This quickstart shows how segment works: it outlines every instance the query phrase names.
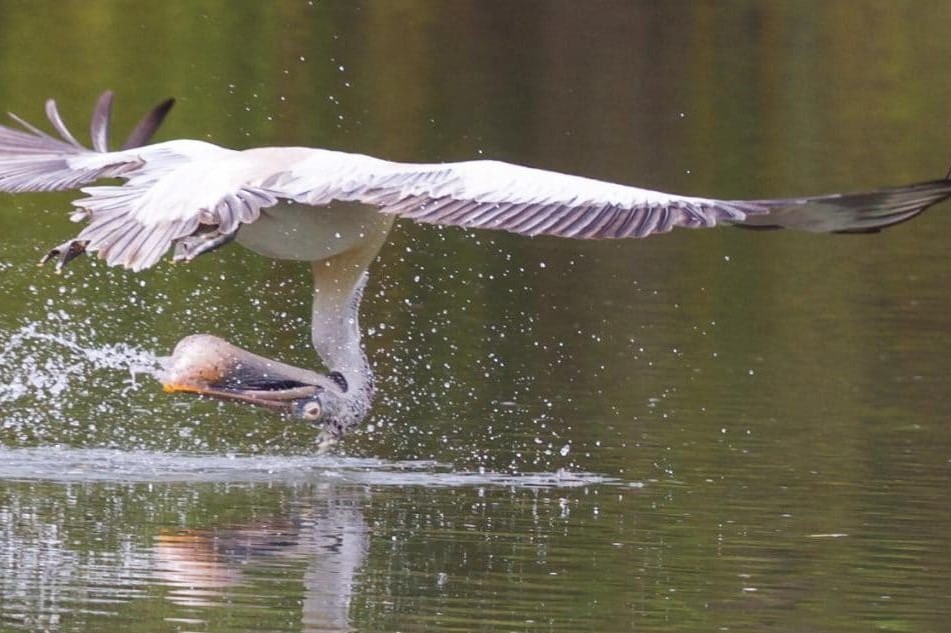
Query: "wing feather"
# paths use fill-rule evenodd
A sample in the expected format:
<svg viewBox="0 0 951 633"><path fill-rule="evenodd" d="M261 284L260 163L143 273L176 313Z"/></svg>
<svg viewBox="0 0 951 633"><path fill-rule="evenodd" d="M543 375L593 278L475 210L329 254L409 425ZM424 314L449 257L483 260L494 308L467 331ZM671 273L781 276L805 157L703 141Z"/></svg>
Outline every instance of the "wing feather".
<svg viewBox="0 0 951 633"><path fill-rule="evenodd" d="M46 101L45 108L46 113L49 120L56 130L59 135L71 145L75 146L78 150L85 150L81 143L78 142L68 129L59 112L55 100L50 99Z"/></svg>
<svg viewBox="0 0 951 633"><path fill-rule="evenodd" d="M150 267L157 263L161 258L170 248L177 234L181 231L182 228L173 223L154 227L146 239L138 250L136 260L132 263L141 269L145 269Z"/></svg>
<svg viewBox="0 0 951 633"><path fill-rule="evenodd" d="M155 107L137 124L121 147L122 151L142 146L147 144L161 125L171 109L175 105L175 100L170 98L162 102Z"/></svg>
<svg viewBox="0 0 951 633"><path fill-rule="evenodd" d="M146 227L139 225L135 225L126 230L124 226L119 228L113 233L114 239L109 245L99 249L102 257L115 262L124 264L129 260L125 256L131 245L146 231Z"/></svg>
<svg viewBox="0 0 951 633"><path fill-rule="evenodd" d="M142 165L136 154L108 153L108 129L113 97L108 91L99 96L90 125L93 149L84 148L66 126L54 100L47 100L45 108L47 117L59 136L54 137L13 114L9 116L23 129L17 129L0 125L0 191L13 192L70 190L104 177L125 176Z"/></svg>
<svg viewBox="0 0 951 633"><path fill-rule="evenodd" d="M589 239L594 235L601 234L604 228L613 217L611 210L613 205L607 204L601 205L594 205L583 210L580 215L583 219L576 231L574 237Z"/></svg>
<svg viewBox="0 0 951 633"><path fill-rule="evenodd" d="M527 235L551 235L589 239L645 237L677 228L704 228L727 224L760 228L779 227L821 232L868 232L905 221L951 195L951 180L940 180L860 193L771 200L722 200L674 195L499 162L486 161L425 165L391 163L363 156L316 151L312 157L293 167L276 189L295 201L318 205L338 200L356 201L380 206L382 212L412 219L418 222L504 230Z"/></svg>
<svg viewBox="0 0 951 633"><path fill-rule="evenodd" d="M231 233L235 231L239 224L239 209L240 203L237 197L232 194L226 194L214 209L214 214L211 219L217 219L218 228L223 233Z"/></svg>
<svg viewBox="0 0 951 633"><path fill-rule="evenodd" d="M694 227L744 220L748 217L768 213L768 209L758 202L731 202L674 195L494 161L479 161L426 165L392 163L368 157L316 151L313 156L290 168L288 176L272 187L295 201L315 205L324 205L336 200L362 202L379 206L382 212L412 219L418 222L503 230L526 235L553 235L586 239L634 237L669 231L675 226Z"/></svg>
<svg viewBox="0 0 951 633"><path fill-rule="evenodd" d="M193 161L142 185L149 191L137 191L133 180L120 187L94 187L83 189L92 196L75 204L94 213L121 207L125 210L111 221L129 231L135 221L161 231L161 238L136 236L131 242L118 242L117 229L93 229L94 223L78 237L89 242L89 250L100 250L107 261L137 269L153 264L173 243L199 229L199 224L215 226L223 234L258 218L261 210L285 199L320 207L338 201L373 204L385 213L398 215L418 222L502 230L527 235L551 235L584 239L640 238L669 231L676 227L699 228L727 224L775 225L808 230L867 231L912 217L934 202L951 196L951 181L939 181L875 192L796 199L741 201L680 196L491 161L429 165L398 164L359 155L305 148L264 148ZM202 189L203 202L191 193L195 183L215 183L209 191Z"/></svg>
<svg viewBox="0 0 951 633"><path fill-rule="evenodd" d="M547 205L537 204L523 204L516 207L515 212L519 215L520 219L517 224L513 225L513 230L521 232L529 235L533 234L533 230L537 227L541 226L551 216L547 212Z"/></svg>
<svg viewBox="0 0 951 633"><path fill-rule="evenodd" d="M0 142L4 148L8 147L19 153L25 153L30 150L40 153L48 153L51 149L71 153L76 153L76 148L50 135L29 123L14 113L8 113L8 116L24 128L26 132L0 126Z"/></svg>
<svg viewBox="0 0 951 633"><path fill-rule="evenodd" d="M261 209L277 204L279 200L276 196L252 187L223 192L214 204L203 207L195 205L192 211L171 219L157 219L145 222L142 214L149 215L149 210L141 208L141 204L152 185L147 183L139 187L132 187L128 183L124 186L95 186L82 189L89 196L73 202L77 206L92 213L92 220L79 234L75 240L86 242L86 251L97 252L109 265L120 265L133 270L140 270L152 266L179 240L189 237L202 230L202 226L219 234L232 234L243 224L257 220Z"/></svg>
<svg viewBox="0 0 951 633"><path fill-rule="evenodd" d="M90 135L93 149L98 152L108 152L108 136L113 98L113 93L110 91L105 91L100 96L95 107L90 125Z"/></svg>
<svg viewBox="0 0 951 633"><path fill-rule="evenodd" d="M736 224L746 228L762 229L777 228L789 228L813 232L848 233L876 232L884 228L904 222L918 215L927 209L951 196L951 180L943 179L909 185L856 193L756 201L770 210L767 215L749 218Z"/></svg>

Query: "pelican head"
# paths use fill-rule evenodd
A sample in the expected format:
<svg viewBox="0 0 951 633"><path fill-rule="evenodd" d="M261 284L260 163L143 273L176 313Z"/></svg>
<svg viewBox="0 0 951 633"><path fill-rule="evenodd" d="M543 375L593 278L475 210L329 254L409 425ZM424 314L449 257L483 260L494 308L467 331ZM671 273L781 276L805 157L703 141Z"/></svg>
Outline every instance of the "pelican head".
<svg viewBox="0 0 951 633"><path fill-rule="evenodd" d="M333 443L364 417L369 407L369 396L353 393L347 380L341 373L334 371L326 375L286 364L254 354L213 335L199 334L186 337L177 344L171 356L162 359L163 368L158 377L167 393L189 393L264 407L319 426L322 431L321 444Z"/></svg>

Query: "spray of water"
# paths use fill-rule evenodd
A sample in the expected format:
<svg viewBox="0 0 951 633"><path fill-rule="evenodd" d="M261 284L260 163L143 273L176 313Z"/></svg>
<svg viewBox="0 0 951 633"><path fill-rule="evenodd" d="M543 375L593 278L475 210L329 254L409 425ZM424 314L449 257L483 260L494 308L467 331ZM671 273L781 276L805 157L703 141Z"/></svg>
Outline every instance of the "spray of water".
<svg viewBox="0 0 951 633"><path fill-rule="evenodd" d="M69 427L84 427L88 431L93 423L88 421L90 411L76 411L77 407L90 408L97 418L109 414L114 403L125 399L160 370L162 359L150 352L127 344L97 345L84 337L82 328L63 327L69 317L53 314L47 321L25 323L13 331L0 331L0 427L6 440L14 439L25 442L42 435L50 420ZM88 390L106 372L111 374L108 380L110 398L96 398ZM85 416L86 422L78 421Z"/></svg>
<svg viewBox="0 0 951 633"><path fill-rule="evenodd" d="M137 376L144 375L154 376L161 367L161 359L150 352L124 344L106 345L96 347L81 341L77 335L43 331L39 323L31 322L10 333L0 333L3 344L0 354L0 403L14 401L28 394L42 400L54 400L89 373L89 369L105 369L128 372L128 378L124 393L138 386Z"/></svg>

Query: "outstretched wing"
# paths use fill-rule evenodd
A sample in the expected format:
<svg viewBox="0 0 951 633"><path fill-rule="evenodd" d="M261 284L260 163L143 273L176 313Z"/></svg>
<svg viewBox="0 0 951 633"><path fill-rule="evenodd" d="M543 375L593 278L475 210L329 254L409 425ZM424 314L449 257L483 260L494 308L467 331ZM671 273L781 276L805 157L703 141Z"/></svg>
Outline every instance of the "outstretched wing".
<svg viewBox="0 0 951 633"><path fill-rule="evenodd" d="M113 95L105 92L97 104L91 125L92 149L84 148L67 129L52 100L47 103L47 116L61 138L55 138L15 117L23 131L0 126L0 190L10 191L71 189L103 177L122 177L125 184L84 188L74 219L90 221L78 236L50 252L63 264L84 251L97 251L108 263L138 270L152 265L174 245L178 259L189 259L228 240L244 224L256 221L262 210L284 199L315 206L344 201L376 205L382 212L428 223L503 230L530 236L543 235L595 239L642 237L680 227L710 227L723 223L755 228L791 228L822 232L873 232L911 218L951 195L951 180L941 180L862 193L772 200L736 201L676 195L494 161L479 161L439 164L400 164L354 154L307 148L260 148L237 152L199 141L180 140L143 147L171 107L171 100L159 105L135 129L120 152L108 152L108 125Z"/></svg>
<svg viewBox="0 0 951 633"><path fill-rule="evenodd" d="M668 231L675 227L711 227L723 222L741 222L749 216L768 213L767 207L755 202L719 200L670 194L495 161L479 161L425 165L391 163L362 156L349 155L347 169L340 169L341 156L315 155L292 168L288 178L276 186L285 195L299 202L320 206L338 199L377 205L383 212L427 223L502 230L527 235L550 235L575 238L613 238L642 237Z"/></svg>
<svg viewBox="0 0 951 633"><path fill-rule="evenodd" d="M426 223L502 230L530 236L541 235L595 239L639 238L681 227L690 228L711 227L722 223L754 228L788 228L818 232L855 233L874 232L912 218L930 206L951 196L951 180L940 180L867 192L798 198L743 201L680 196L494 161L481 161L427 165L396 164L355 155L315 155L292 168L289 177L277 187L282 195L307 204L320 205L336 200L351 200L379 206L381 211Z"/></svg>

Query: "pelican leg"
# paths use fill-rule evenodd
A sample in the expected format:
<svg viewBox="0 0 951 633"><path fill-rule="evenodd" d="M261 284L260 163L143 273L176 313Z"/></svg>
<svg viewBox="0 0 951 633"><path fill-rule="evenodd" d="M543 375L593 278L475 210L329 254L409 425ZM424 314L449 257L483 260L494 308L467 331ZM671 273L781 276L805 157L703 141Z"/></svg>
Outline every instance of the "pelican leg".
<svg viewBox="0 0 951 633"><path fill-rule="evenodd" d="M69 240L47 252L40 260L39 265L41 266L54 259L58 259L55 265L56 272L61 272L64 267L71 261L77 257L85 253L89 241Z"/></svg>
<svg viewBox="0 0 951 633"><path fill-rule="evenodd" d="M234 240L237 234L237 230L227 233L221 233L217 229L208 231L196 233L178 240L175 245L175 250L172 258L173 262L188 262L205 253L212 251L225 245Z"/></svg>

